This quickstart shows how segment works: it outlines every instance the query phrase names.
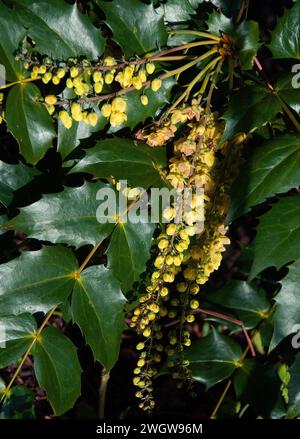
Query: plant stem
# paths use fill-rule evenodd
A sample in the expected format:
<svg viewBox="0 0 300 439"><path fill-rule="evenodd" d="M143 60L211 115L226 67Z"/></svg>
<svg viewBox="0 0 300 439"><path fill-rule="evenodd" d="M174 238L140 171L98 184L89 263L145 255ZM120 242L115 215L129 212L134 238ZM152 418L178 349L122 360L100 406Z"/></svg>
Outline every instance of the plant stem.
<svg viewBox="0 0 300 439"><path fill-rule="evenodd" d="M0 85L0 90L6 89L15 85L20 84L27 83L39 80L42 78L39 76L35 77L37 78L28 78L17 81L1 86Z"/></svg>
<svg viewBox="0 0 300 439"><path fill-rule="evenodd" d="M110 377L110 372L103 368L101 376L101 381L99 391L99 418L101 419L105 419L105 405L106 399L107 387Z"/></svg>
<svg viewBox="0 0 300 439"><path fill-rule="evenodd" d="M210 419L215 419L221 405L224 399L228 392L232 382L233 381L229 380L226 385L224 390L215 407L210 417Z"/></svg>
<svg viewBox="0 0 300 439"><path fill-rule="evenodd" d="M171 35L174 34L190 35L194 35L206 38L209 38L214 40L218 42L221 40L221 37L205 32L200 31L188 30L173 30L169 32Z"/></svg>
<svg viewBox="0 0 300 439"><path fill-rule="evenodd" d="M297 119L290 108L285 102L279 95L278 93L275 93L275 95L279 102L282 108L285 112L294 126L298 132L299 134L300 132L300 125Z"/></svg>

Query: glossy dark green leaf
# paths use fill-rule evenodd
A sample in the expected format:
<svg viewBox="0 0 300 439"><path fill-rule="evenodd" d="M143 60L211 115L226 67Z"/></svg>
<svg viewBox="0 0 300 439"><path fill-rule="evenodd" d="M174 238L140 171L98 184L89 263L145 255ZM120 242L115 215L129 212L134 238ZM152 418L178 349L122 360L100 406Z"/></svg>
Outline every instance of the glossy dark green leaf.
<svg viewBox="0 0 300 439"><path fill-rule="evenodd" d="M77 280L72 297L72 311L73 319L81 329L85 337L86 341L91 347L95 358L108 370L113 367L118 358L122 332L124 327L124 321L123 308L125 300L120 288L120 284L111 271L102 266L94 266L86 269Z"/></svg>
<svg viewBox="0 0 300 439"><path fill-rule="evenodd" d="M74 282L74 276L72 275L78 267L76 258L72 252L66 248L60 247L50 247L44 246L41 250L22 253L19 257L7 263L0 264L0 316L13 314L14 315L25 313L46 312L52 307L64 302L71 292Z"/></svg>
<svg viewBox="0 0 300 439"><path fill-rule="evenodd" d="M240 8L242 4L242 0L211 0L211 4L212 3L223 11L225 15L229 16L229 17L234 15Z"/></svg>
<svg viewBox="0 0 300 439"><path fill-rule="evenodd" d="M243 322L246 327L250 328L254 327L259 323L263 316L270 308L270 304L266 297L266 293L261 289L259 290L249 283L241 281L231 281L218 291L207 294L207 299L211 302L234 311L238 318Z"/></svg>
<svg viewBox="0 0 300 439"><path fill-rule="evenodd" d="M190 0L168 0L166 3L161 5L161 8L164 13L165 20L171 23L176 22L181 22L188 21L195 13L196 15L196 10L192 6Z"/></svg>
<svg viewBox="0 0 300 439"><path fill-rule="evenodd" d="M46 390L48 399L56 416L61 415L73 407L81 392L81 369L76 350L72 342L61 332L51 327L47 327L43 331L36 344L34 350L34 366L35 372L39 385Z"/></svg>
<svg viewBox="0 0 300 439"><path fill-rule="evenodd" d="M298 259L300 254L300 197L296 195L280 199L280 201L274 205L270 211L263 215L257 228L257 234L252 245L254 258L250 273L250 278L254 277L266 268L272 266L279 268L288 263Z"/></svg>
<svg viewBox="0 0 300 439"><path fill-rule="evenodd" d="M22 79L25 72L21 62L15 60L15 52L26 33L26 31L12 10L6 7L1 0L0 7L0 26L1 30L0 53L0 64L5 65L6 80L10 81L14 81Z"/></svg>
<svg viewBox="0 0 300 439"><path fill-rule="evenodd" d="M0 160L0 202L5 206L9 205L13 198L13 192L18 189L30 182L32 178L38 174L37 170L24 165L21 163L14 165L8 164Z"/></svg>
<svg viewBox="0 0 300 439"><path fill-rule="evenodd" d="M14 363L23 355L30 345L33 339L33 336L37 329L36 322L34 318L29 314L23 314L16 316L6 316L0 317L0 368L3 368Z"/></svg>
<svg viewBox="0 0 300 439"><path fill-rule="evenodd" d="M300 415L300 355L298 354L295 361L289 369L289 371L291 378L288 384L288 394L289 400L288 404L287 417L288 419L295 418Z"/></svg>
<svg viewBox="0 0 300 439"><path fill-rule="evenodd" d="M0 395L1 397L4 391L5 391L6 387L5 383L1 377L0 378Z"/></svg>
<svg viewBox="0 0 300 439"><path fill-rule="evenodd" d="M264 87L255 85L256 86L245 86L239 91L233 94L229 102L227 111L224 113L223 118L226 123L224 133L222 137L223 141L230 139L236 134L241 132L248 133L260 127L268 122L272 122L275 115L281 111L281 106L275 95L273 94ZM258 107L260 111L257 111Z"/></svg>
<svg viewBox="0 0 300 439"><path fill-rule="evenodd" d="M4 226L6 223L7 225L8 219L6 215L1 215L0 218L0 236L6 232L6 228L5 230Z"/></svg>
<svg viewBox="0 0 300 439"><path fill-rule="evenodd" d="M165 166L166 162L166 151L164 148L152 149L143 143L134 141L130 139L114 138L97 142L96 146L87 150L84 158L79 161L70 173L83 172L89 173L99 178L107 178L112 176L117 179L127 180L128 185L135 187L140 185L146 189L152 185L163 184L158 170Z"/></svg>
<svg viewBox="0 0 300 439"><path fill-rule="evenodd" d="M280 381L277 374L278 364L274 364L270 365L266 364L262 364L253 359L246 359L237 371L234 376L234 386L238 399L246 403L250 404L255 413L267 419L278 419L285 415L285 409L282 397L280 391Z"/></svg>
<svg viewBox="0 0 300 439"><path fill-rule="evenodd" d="M231 192L231 203L227 221L231 221L249 210L251 206L254 206L277 194L284 193L300 184L300 141L299 136L291 134L285 134L268 141L254 151L242 168L239 176L233 185Z"/></svg>
<svg viewBox="0 0 300 439"><path fill-rule="evenodd" d="M213 12L209 17L207 21L208 29L210 32L216 35L220 35L220 32L224 32L233 38L238 53L238 57L242 68L247 70L252 68L253 60L261 44L259 41L259 27L257 22L251 21L244 21L238 25L235 24L233 20L230 19L218 12Z"/></svg>
<svg viewBox="0 0 300 439"><path fill-rule="evenodd" d="M213 329L209 335L193 343L191 348L186 351L186 357L190 362L193 379L202 383L208 388L209 388L218 383L231 376L238 366L242 353L240 346L235 341L228 337L220 334Z"/></svg>
<svg viewBox="0 0 300 439"><path fill-rule="evenodd" d="M75 188L70 188L66 187L63 192L52 194L44 195L42 199L35 203L22 209L20 214L9 223L10 227L21 231L34 238L55 243L65 243L76 247L80 247L86 244L96 244L101 242L110 234L115 224L107 222L102 224L97 221L96 215L97 207L101 204L97 200L97 192L106 187L101 181L94 184L86 182L83 186Z"/></svg>
<svg viewBox="0 0 300 439"><path fill-rule="evenodd" d="M28 31L29 36L35 40L36 46L39 53L46 54L51 57L61 59L65 59L82 55L91 59L96 59L102 55L104 51L105 39L101 36L101 32L94 27L87 14L82 14L78 8L76 2L72 5L60 0L51 0L51 2L44 0L14 0L16 13Z"/></svg>
<svg viewBox="0 0 300 439"><path fill-rule="evenodd" d="M6 398L3 404L2 408L0 412L0 419L32 419L36 418L35 413L34 403L35 395L32 389L24 386L16 386L11 389L9 394Z"/></svg>
<svg viewBox="0 0 300 439"><path fill-rule="evenodd" d="M163 81L161 88L157 92L153 92L151 88L148 88L141 91L132 91L126 95L127 109L126 111L127 119L123 124L116 127L110 127L109 132L114 133L126 127L135 128L139 123L143 122L148 118L153 118L159 109L169 102L170 97L172 88L176 82L172 77ZM144 93L148 98L148 105L144 106L141 102L140 98Z"/></svg>
<svg viewBox="0 0 300 439"><path fill-rule="evenodd" d="M8 130L12 133L19 143L21 153L29 163L35 164L43 157L50 146L56 134L52 125L51 117L43 104L39 102L41 98L40 90L33 84L21 84L13 87L10 91L8 95L6 107L6 114Z"/></svg>
<svg viewBox="0 0 300 439"><path fill-rule="evenodd" d="M135 55L141 55L150 51L154 51L167 43L167 33L164 24L164 16L162 11L155 10L152 4L148 5L143 3L139 0L116 0L110 1L96 0L105 13L106 17L106 22L113 32L113 40L118 43L122 49L126 58Z"/></svg>
<svg viewBox="0 0 300 439"><path fill-rule="evenodd" d="M274 87L279 96L292 108L299 113L300 111L300 83L298 87L297 79L295 85L294 83L295 79L293 74L289 73L279 79Z"/></svg>
<svg viewBox="0 0 300 439"><path fill-rule="evenodd" d="M275 297L276 305L274 317L274 331L269 350L273 349L286 337L297 332L300 328L300 314L299 293L300 271L299 273L300 265L300 260L299 260L289 266L289 272L281 282L281 289L278 295Z"/></svg>
<svg viewBox="0 0 300 439"><path fill-rule="evenodd" d="M268 47L270 48L274 57L279 59L290 58L300 59L300 27L299 23L300 7L300 2L296 1L294 5L291 9L286 10L282 17L278 19L277 25L272 33L272 38L271 42Z"/></svg>
<svg viewBox="0 0 300 439"><path fill-rule="evenodd" d="M150 251L155 225L150 223L141 223L133 224L128 222L126 223L122 223L117 225L114 231L107 251L108 263L108 267L111 268L115 276L120 280L122 287L122 291L127 292L132 286L134 282L138 280L141 273L145 271L147 262L150 256Z"/></svg>

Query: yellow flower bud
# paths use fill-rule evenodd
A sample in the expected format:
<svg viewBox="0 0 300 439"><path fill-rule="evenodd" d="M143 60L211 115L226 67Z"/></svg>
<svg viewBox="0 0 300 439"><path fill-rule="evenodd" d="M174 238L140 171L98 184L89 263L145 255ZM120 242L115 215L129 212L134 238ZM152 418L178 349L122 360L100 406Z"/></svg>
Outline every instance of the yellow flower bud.
<svg viewBox="0 0 300 439"><path fill-rule="evenodd" d="M112 102L112 111L115 112L125 112L127 108L127 104L125 100L120 97L116 97Z"/></svg>
<svg viewBox="0 0 300 439"><path fill-rule="evenodd" d="M143 359L139 359L137 363L137 366L141 368L142 367L145 365L145 360Z"/></svg>
<svg viewBox="0 0 300 439"><path fill-rule="evenodd" d="M198 309L199 307L199 302L196 300L191 300L190 304L190 308L193 309Z"/></svg>
<svg viewBox="0 0 300 439"><path fill-rule="evenodd" d="M60 82L60 78L58 76L54 76L53 78L52 76L52 81L54 85L58 85Z"/></svg>
<svg viewBox="0 0 300 439"><path fill-rule="evenodd" d="M168 247L169 243L167 239L161 239L158 243L158 248L161 250L163 250Z"/></svg>
<svg viewBox="0 0 300 439"><path fill-rule="evenodd" d="M155 92L157 91L161 88L162 82L160 79L157 78L155 79L151 82L151 89Z"/></svg>
<svg viewBox="0 0 300 439"><path fill-rule="evenodd" d="M107 118L110 117L112 110L112 106L109 104L104 104L101 109L101 112L103 116Z"/></svg>
<svg viewBox="0 0 300 439"><path fill-rule="evenodd" d="M95 83L102 81L101 82L103 81L102 73L99 71L95 71L93 74L93 79Z"/></svg>
<svg viewBox="0 0 300 439"><path fill-rule="evenodd" d="M70 73L71 78L76 78L79 74L79 69L77 67L73 66L72 68L71 66Z"/></svg>
<svg viewBox="0 0 300 439"><path fill-rule="evenodd" d="M139 350L143 350L145 346L144 343L141 342L137 344L136 349Z"/></svg>
<svg viewBox="0 0 300 439"><path fill-rule="evenodd" d="M173 236L176 232L177 228L176 224L169 224L166 229L166 232L168 236Z"/></svg>
<svg viewBox="0 0 300 439"><path fill-rule="evenodd" d="M56 74L61 80L65 75L66 73L64 69L60 68L59 68Z"/></svg>
<svg viewBox="0 0 300 439"><path fill-rule="evenodd" d="M119 112L113 112L110 117L110 123L112 127L118 126L125 122L127 120L127 116L125 113Z"/></svg>
<svg viewBox="0 0 300 439"><path fill-rule="evenodd" d="M140 90L143 86L141 79L139 77L135 77L132 79L132 83L135 89Z"/></svg>
<svg viewBox="0 0 300 439"><path fill-rule="evenodd" d="M108 83L108 85L112 83L114 79L114 75L111 73L107 73L105 76L104 80L107 85Z"/></svg>
<svg viewBox="0 0 300 439"><path fill-rule="evenodd" d="M141 69L140 71L139 69L138 76L142 82L146 82L147 78L146 73L144 69Z"/></svg>
<svg viewBox="0 0 300 439"><path fill-rule="evenodd" d="M39 68L39 72L37 73L41 74L45 74L47 70L46 66L45 65L41 65Z"/></svg>
<svg viewBox="0 0 300 439"><path fill-rule="evenodd" d="M146 95L142 95L140 98L142 105L146 106L147 104L148 106L149 101L147 96Z"/></svg>
<svg viewBox="0 0 300 439"><path fill-rule="evenodd" d="M169 293L168 289L169 288L163 287L160 292L161 297L166 297Z"/></svg>
<svg viewBox="0 0 300 439"><path fill-rule="evenodd" d="M165 273L164 272L163 277L164 282L169 283L175 282L174 281L175 277L173 273Z"/></svg>
<svg viewBox="0 0 300 439"><path fill-rule="evenodd" d="M147 63L146 66L146 70L148 74L153 74L155 70L155 64L153 63Z"/></svg>
<svg viewBox="0 0 300 439"><path fill-rule="evenodd" d="M149 337L151 334L151 329L150 328L146 328L143 332L143 336L145 337Z"/></svg>
<svg viewBox="0 0 300 439"><path fill-rule="evenodd" d="M55 111L55 106L53 105L47 105L46 107L48 111L48 112L51 116Z"/></svg>
<svg viewBox="0 0 300 439"><path fill-rule="evenodd" d="M70 129L72 126L72 119L68 113L67 111L63 110L64 111L60 111L59 116L61 121L65 127L65 128Z"/></svg>
<svg viewBox="0 0 300 439"><path fill-rule="evenodd" d="M57 99L55 95L49 95L45 97L45 100L46 104L51 105L52 105L56 104L57 100Z"/></svg>
<svg viewBox="0 0 300 439"><path fill-rule="evenodd" d="M188 323L191 323L195 321L195 316L191 314L189 315L187 315L186 320Z"/></svg>
<svg viewBox="0 0 300 439"><path fill-rule="evenodd" d="M74 84L73 86L73 82L71 78L68 78L66 82L66 86L71 89L72 87L73 89Z"/></svg>
<svg viewBox="0 0 300 439"><path fill-rule="evenodd" d="M100 94L102 92L103 88L103 83L101 82L96 82L94 85L94 90L96 94Z"/></svg>
<svg viewBox="0 0 300 439"><path fill-rule="evenodd" d="M110 56L109 56L105 58L103 62L103 65L106 66L113 66L117 63L116 62L115 58L114 58Z"/></svg>
<svg viewBox="0 0 300 439"><path fill-rule="evenodd" d="M98 116L94 111L93 113L89 113L88 116L88 121L89 125L93 126L94 128L97 124L98 120Z"/></svg>

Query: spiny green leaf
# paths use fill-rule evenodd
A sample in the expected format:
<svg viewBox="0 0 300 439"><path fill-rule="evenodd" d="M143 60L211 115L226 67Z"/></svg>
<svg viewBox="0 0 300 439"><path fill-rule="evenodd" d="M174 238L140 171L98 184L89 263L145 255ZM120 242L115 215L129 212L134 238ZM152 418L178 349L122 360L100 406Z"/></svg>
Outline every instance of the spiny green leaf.
<svg viewBox="0 0 300 439"><path fill-rule="evenodd" d="M232 221L242 214L247 212L251 207L263 202L266 199L277 194L284 193L293 188L299 186L300 178L300 141L299 136L291 134L286 134L270 140L254 151L242 168L239 176L233 185L231 192L231 204L228 216L228 221Z"/></svg>
<svg viewBox="0 0 300 439"><path fill-rule="evenodd" d="M5 65L6 75L6 79L11 82L22 79L25 72L20 61L15 61L15 52L27 32L15 14L14 11L6 7L2 1L0 3L0 26L1 30L0 53L0 64Z"/></svg>
<svg viewBox="0 0 300 439"><path fill-rule="evenodd" d="M299 23L300 7L300 2L296 1L294 5L291 9L286 10L283 17L279 18L277 25L275 29L272 33L272 38L271 42L268 46L272 52L273 56L280 59L291 58L300 59L300 27Z"/></svg>
<svg viewBox="0 0 300 439"><path fill-rule="evenodd" d="M33 335L37 329L36 320L29 314L21 314L17 316L6 316L0 317L0 368L3 368L14 363L23 355L30 345L33 339Z"/></svg>
<svg viewBox="0 0 300 439"><path fill-rule="evenodd" d="M0 265L0 316L9 315L11 314L16 315L24 313L47 312L52 307L64 302L71 292L74 282L74 276L71 275L78 268L77 261L73 253L68 249L61 247L50 247L44 246L41 250L22 253L19 257L7 263Z"/></svg>
<svg viewBox="0 0 300 439"><path fill-rule="evenodd" d="M169 0L160 7L164 14L165 20L171 23L188 21L195 13L196 15L196 10L192 6L189 0Z"/></svg>
<svg viewBox="0 0 300 439"><path fill-rule="evenodd" d="M266 268L272 266L279 268L288 263L299 259L300 251L300 197L297 195L280 199L279 203L275 203L270 211L263 215L257 228L257 235L252 245L253 251L253 264L251 268L250 275L251 279Z"/></svg>
<svg viewBox="0 0 300 439"><path fill-rule="evenodd" d="M127 292L131 288L134 282L138 280L141 273L145 271L147 262L150 256L150 250L152 242L152 238L155 226L149 222L150 223L141 223L133 224L129 222L118 224L114 231L107 251L108 263L108 267L111 268L114 274L120 281L122 286L122 291Z"/></svg>
<svg viewBox="0 0 300 439"><path fill-rule="evenodd" d="M228 108L223 117L226 123L224 132L222 137L222 141L225 141L233 137L235 134L243 132L248 133L273 120L274 116L281 111L281 107L275 95L273 94L264 87L255 85L256 86L246 86L239 91L233 94L229 101Z"/></svg>
<svg viewBox="0 0 300 439"><path fill-rule="evenodd" d="M231 376L238 366L238 363L242 355L242 350L238 344L230 338L219 334L213 329L209 335L193 343L191 348L186 353L186 358L189 360L193 378L202 383L208 388L209 388L218 383Z"/></svg>
<svg viewBox="0 0 300 439"><path fill-rule="evenodd" d="M32 179L32 178L38 174L37 170L24 165L21 163L14 165L8 164L0 160L0 201L3 205L7 207L13 199L13 192L29 183Z"/></svg>
<svg viewBox="0 0 300 439"><path fill-rule="evenodd" d="M239 319L243 322L246 327L251 328L256 326L262 318L262 316L270 309L270 304L263 290L259 290L249 283L241 281L231 281L218 291L207 294L207 299L211 302L219 305L234 311Z"/></svg>
<svg viewBox="0 0 300 439"><path fill-rule="evenodd" d="M289 272L281 282L281 289L278 295L275 297L276 305L274 317L274 331L269 350L274 349L284 338L298 331L300 323L300 314L299 293L300 271L299 273L300 265L300 260L299 260L289 266Z"/></svg>
<svg viewBox="0 0 300 439"><path fill-rule="evenodd" d="M129 185L134 187L138 186L142 186L146 189L152 185L162 185L159 169L165 166L166 162L166 151L164 148L156 149L151 149L141 142L137 142L130 139L114 138L97 142L96 146L87 150L85 156L72 169L70 173L83 172L91 173L94 177L103 178L107 178L112 176L117 179L127 180Z"/></svg>
<svg viewBox="0 0 300 439"><path fill-rule="evenodd" d="M103 223L99 223L96 216L97 208L100 204L97 200L97 192L107 186L101 182L93 183L86 182L83 186L76 188L66 188L60 193L44 195L42 199L35 203L22 209L20 214L9 223L9 227L19 230L34 238L55 243L64 243L78 247L88 244L94 245L103 241L113 230L114 224L109 222Z"/></svg>
<svg viewBox="0 0 300 439"><path fill-rule="evenodd" d="M279 79L274 87L277 93L282 99L284 101L292 108L297 112L300 113L300 83L297 89L293 83L293 74L289 73Z"/></svg>
<svg viewBox="0 0 300 439"><path fill-rule="evenodd" d="M8 129L16 138L20 146L21 153L29 163L35 164L43 157L50 146L52 145L52 141L56 135L52 125L52 120L45 106L40 102L41 96L39 89L33 84L21 84L13 87L10 91L7 99L6 110L7 123Z"/></svg>
<svg viewBox="0 0 300 439"><path fill-rule="evenodd" d="M170 97L172 88L176 81L172 78L167 78L169 79L163 80L161 88L155 93L150 87L140 91L135 90L131 92L126 95L127 109L126 111L127 119L123 124L116 127L110 127L109 133L114 133L128 126L131 129L135 128L139 123L144 122L148 118L153 118L156 114L158 110L162 108L165 104L169 102ZM148 97L148 105L143 106L140 99L143 94Z"/></svg>
<svg viewBox="0 0 300 439"><path fill-rule="evenodd" d="M126 58L136 55L141 55L150 51L154 51L162 46L166 45L167 39L167 33L164 24L164 16L162 11L155 10L152 4L148 5L143 3L138 0L114 0L109 2L101 0L96 0L105 13L106 17L106 22L113 32L113 40L118 43L122 49Z"/></svg>
<svg viewBox="0 0 300 439"><path fill-rule="evenodd" d="M253 60L260 46L259 37L259 27L257 22L251 21L244 21L237 26L233 21L222 14L215 11L209 17L207 21L208 29L212 34L219 35L221 31L232 37L238 53L238 57L242 68L246 70L252 68Z"/></svg>
<svg viewBox="0 0 300 439"><path fill-rule="evenodd" d="M51 0L51 2L44 0L14 0L15 6L15 10L20 20L28 30L28 34L35 41L38 52L54 58L65 59L82 55L91 59L96 59L102 55L104 51L105 40L101 35L100 31L95 28L87 15L80 13L76 3L71 5L61 0Z"/></svg>
<svg viewBox="0 0 300 439"><path fill-rule="evenodd" d="M80 277L76 282L72 298L72 311L73 319L80 327L86 339L87 343L91 346L95 358L108 370L113 367L118 358L122 332L124 327L124 323L123 308L125 300L120 288L120 284L111 271L102 266L93 266L84 270Z"/></svg>
<svg viewBox="0 0 300 439"><path fill-rule="evenodd" d="M73 407L81 392L81 369L75 347L69 339L59 331L51 327L44 329L34 348L34 366L35 372L39 385L46 390L47 396L50 403L56 416L61 415Z"/></svg>

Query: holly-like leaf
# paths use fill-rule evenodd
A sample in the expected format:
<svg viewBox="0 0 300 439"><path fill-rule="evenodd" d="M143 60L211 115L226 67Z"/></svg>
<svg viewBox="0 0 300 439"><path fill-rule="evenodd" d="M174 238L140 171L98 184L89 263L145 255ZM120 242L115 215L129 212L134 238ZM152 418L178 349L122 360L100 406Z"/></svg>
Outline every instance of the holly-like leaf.
<svg viewBox="0 0 300 439"><path fill-rule="evenodd" d="M1 30L0 53L0 64L2 64L2 68L5 67L5 72L0 71L0 79L5 79L11 82L22 79L23 75L25 72L20 61L16 61L15 56L15 52L26 33L25 29L15 14L14 11L6 7L2 1L0 3L0 26ZM5 77L1 76L5 73Z"/></svg>
<svg viewBox="0 0 300 439"><path fill-rule="evenodd" d="M277 194L284 193L293 188L299 186L300 178L300 141L299 136L291 134L288 134L273 138L254 151L242 168L239 176L233 185L231 192L231 204L228 216L228 221L232 221L242 214L247 212L251 207L256 205Z"/></svg>
<svg viewBox="0 0 300 439"><path fill-rule="evenodd" d="M253 59L261 45L259 41L259 27L257 22L251 21L244 21L237 26L232 20L220 13L215 11L209 17L207 21L208 29L212 34L218 35L222 32L231 36L234 41L241 67L246 70L252 68Z"/></svg>
<svg viewBox="0 0 300 439"><path fill-rule="evenodd" d="M186 353L186 358L189 360L193 378L202 383L208 388L209 388L218 383L231 376L239 365L240 360L242 355L242 351L239 345L229 337L221 335L213 329L209 335L193 343L191 348Z"/></svg>
<svg viewBox="0 0 300 439"><path fill-rule="evenodd" d="M299 274L300 265L300 260L299 260L289 266L289 272L281 282L281 289L278 295L275 297L276 305L274 317L274 331L269 350L273 349L286 337L300 330L300 317L299 292L300 272Z"/></svg>
<svg viewBox="0 0 300 439"><path fill-rule="evenodd" d="M37 328L35 319L29 314L21 314L17 316L6 316L0 317L0 368L3 368L16 362L26 351L32 342L34 334Z"/></svg>
<svg viewBox="0 0 300 439"><path fill-rule="evenodd" d="M147 88L141 91L136 90L131 92L126 95L127 109L126 111L127 119L124 123L116 127L110 127L109 133L114 133L128 126L131 130L136 127L139 123L144 122L148 118L153 118L156 114L164 105L168 103L171 93L172 88L176 81L172 78L167 78L169 79L163 80L161 88L157 92L153 92L151 88ZM144 93L148 98L148 105L144 106L141 102L141 97Z"/></svg>
<svg viewBox="0 0 300 439"><path fill-rule="evenodd" d="M288 390L288 394L289 400L288 404L287 417L288 419L295 418L300 415L300 355L298 354L295 361L289 369L289 371L291 378L287 386Z"/></svg>
<svg viewBox="0 0 300 439"><path fill-rule="evenodd" d="M97 2L105 13L106 17L106 22L113 32L113 40L118 43L122 49L126 58L136 55L141 55L150 51L154 51L165 45L167 41L167 33L164 24L164 18L163 11L155 10L152 4L148 5L143 3L139 0L117 0L109 1L97 0Z"/></svg>
<svg viewBox="0 0 300 439"><path fill-rule="evenodd" d="M7 99L6 110L6 114L8 130L14 135L19 144L21 153L29 163L36 164L45 154L48 149L52 144L52 141L56 135L53 127L51 118L45 106L40 102L41 96L39 89L33 84L21 84L13 87L10 91Z"/></svg>
<svg viewBox="0 0 300 439"><path fill-rule="evenodd" d="M90 59L96 59L102 55L104 51L105 41L100 31L94 27L87 14L82 14L78 8L76 2L72 5L60 0L51 0L51 2L44 0L14 0L15 6L15 11L18 17L28 31L28 35L35 41L38 52L54 58L65 59L82 55Z"/></svg>
<svg viewBox="0 0 300 439"><path fill-rule="evenodd" d="M299 23L300 7L300 2L296 1L294 5L291 9L286 10L283 17L279 18L278 22L276 27L272 33L272 38L271 42L268 47L270 48L274 57L280 59L291 58L300 59L300 27Z"/></svg>
<svg viewBox="0 0 300 439"><path fill-rule="evenodd" d="M94 183L90 183L86 182L83 186L76 188L70 188L66 187L63 192L59 193L44 195L42 199L22 209L20 214L9 222L9 227L23 232L33 238L54 243L64 243L78 247L88 244L94 245L103 241L112 231L114 226L114 222L108 222L98 223L96 214L99 203L97 200L97 192L107 186L100 182Z"/></svg>
<svg viewBox="0 0 300 439"><path fill-rule="evenodd" d="M47 397L51 405L56 416L61 415L73 407L81 392L81 369L75 347L69 339L59 331L51 327L44 329L37 341L34 348L34 366L35 372L39 385L46 390Z"/></svg>
<svg viewBox="0 0 300 439"><path fill-rule="evenodd" d="M161 9L163 10L164 14L165 20L171 23L188 21L196 12L196 11L189 0L168 0L166 3L161 5Z"/></svg>
<svg viewBox="0 0 300 439"><path fill-rule="evenodd" d="M285 415L285 409L282 397L280 391L280 381L278 377L278 364L262 364L252 359L246 359L241 367L236 372L233 379L235 391L239 400L249 404L256 414L262 416L267 419L278 419Z"/></svg>
<svg viewBox="0 0 300 439"><path fill-rule="evenodd" d="M24 386L19 385L12 388L9 393L4 400L2 408L0 412L0 419L35 419L35 410L34 403L35 395L32 389Z"/></svg>
<svg viewBox="0 0 300 439"><path fill-rule="evenodd" d="M36 169L26 166L21 163L17 165L13 165L0 161L0 201L3 205L7 207L13 199L13 193L18 189L24 186L30 182L34 176L38 175L38 171Z"/></svg>
<svg viewBox="0 0 300 439"><path fill-rule="evenodd" d="M87 150L85 155L72 169L69 173L84 172L89 173L98 178L107 178L112 176L117 179L127 180L129 186L142 186L146 189L153 185L162 185L162 181L158 170L162 168L166 165L166 152L165 148L155 149L151 149L143 143L134 141L130 139L114 138L97 142L96 146Z"/></svg>
<svg viewBox="0 0 300 439"><path fill-rule="evenodd" d="M81 329L85 337L87 342L91 347L95 358L108 370L113 367L118 358L122 332L124 327L124 323L123 308L125 300L120 288L120 284L111 271L102 266L94 266L86 269L77 280L72 297L72 311L73 319Z"/></svg>
<svg viewBox="0 0 300 439"><path fill-rule="evenodd" d="M251 279L266 268L272 266L279 268L286 264L299 259L300 251L300 197L297 195L280 199L278 203L274 204L270 211L263 215L257 228L257 235L252 245L253 251L253 264L251 268L250 275Z"/></svg>
<svg viewBox="0 0 300 439"><path fill-rule="evenodd" d="M114 231L107 251L108 263L108 267L111 268L115 276L120 280L122 287L122 291L127 292L132 286L134 282L138 280L141 273L145 271L147 262L150 256L150 251L155 225L150 223L143 223L133 224L128 222L118 224Z"/></svg>
<svg viewBox="0 0 300 439"><path fill-rule="evenodd" d="M17 258L7 263L0 265L0 316L9 315L16 315L24 313L47 312L53 306L63 303L71 292L74 282L74 276L73 274L78 267L76 258L70 250L62 247L50 247L44 246L42 250L23 253Z"/></svg>
<svg viewBox="0 0 300 439"><path fill-rule="evenodd" d="M241 132L248 133L267 123L272 121L275 115L281 111L281 106L275 95L266 89L265 87L255 85L253 86L246 86L239 91L233 94L229 102L227 111L224 113L223 118L226 123L224 132L222 137L222 141L225 141L231 138L236 134ZM258 107L260 111L256 111Z"/></svg>
<svg viewBox="0 0 300 439"><path fill-rule="evenodd" d="M296 87L293 80L293 74L287 74L280 78L277 82L274 88L279 96L292 108L297 112L300 113L300 85L296 84Z"/></svg>
<svg viewBox="0 0 300 439"><path fill-rule="evenodd" d="M244 324L248 328L255 327L260 321L264 315L270 308L270 304L263 289L259 290L249 283L241 281L231 281L218 291L207 294L207 299L211 302L234 311L237 316Z"/></svg>

